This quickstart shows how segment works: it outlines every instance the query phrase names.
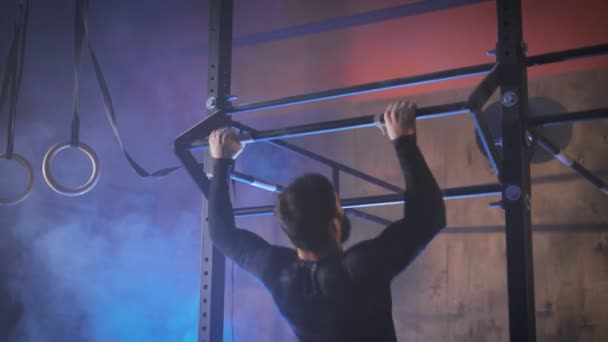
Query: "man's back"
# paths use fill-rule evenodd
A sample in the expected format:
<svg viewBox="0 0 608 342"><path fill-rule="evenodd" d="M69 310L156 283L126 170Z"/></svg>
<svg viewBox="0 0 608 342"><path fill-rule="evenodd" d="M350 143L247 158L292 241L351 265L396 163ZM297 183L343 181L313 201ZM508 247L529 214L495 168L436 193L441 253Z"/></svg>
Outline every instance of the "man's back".
<svg viewBox="0 0 608 342"><path fill-rule="evenodd" d="M262 277L264 284L270 291L280 311L290 324L300 341L330 342L353 341L396 341L392 317L390 281L368 277L361 277L356 260L359 259L355 254L362 249L357 246L342 255L314 262L300 260L294 250L274 246L272 253L273 264Z"/></svg>

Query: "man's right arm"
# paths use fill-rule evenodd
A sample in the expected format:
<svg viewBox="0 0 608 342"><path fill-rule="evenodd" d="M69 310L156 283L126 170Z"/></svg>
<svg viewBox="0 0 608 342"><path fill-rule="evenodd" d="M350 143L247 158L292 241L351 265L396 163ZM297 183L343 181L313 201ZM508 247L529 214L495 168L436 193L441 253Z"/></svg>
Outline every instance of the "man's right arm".
<svg viewBox="0 0 608 342"><path fill-rule="evenodd" d="M446 225L445 207L442 193L415 141L415 136L404 136L393 142L405 177L406 185L404 212L404 218L390 225L374 241L382 251L380 255L384 255L384 262L390 277L394 276L405 268L431 241Z"/></svg>
<svg viewBox="0 0 608 342"><path fill-rule="evenodd" d="M446 224L445 207L441 191L416 143L416 136L412 134L398 136L392 141L404 175L407 190L405 194L404 218L395 222L387 227L377 238L366 241L352 248L347 255L347 261L350 265L351 270L364 276L368 276L376 274L375 278L390 280L410 264Z"/></svg>

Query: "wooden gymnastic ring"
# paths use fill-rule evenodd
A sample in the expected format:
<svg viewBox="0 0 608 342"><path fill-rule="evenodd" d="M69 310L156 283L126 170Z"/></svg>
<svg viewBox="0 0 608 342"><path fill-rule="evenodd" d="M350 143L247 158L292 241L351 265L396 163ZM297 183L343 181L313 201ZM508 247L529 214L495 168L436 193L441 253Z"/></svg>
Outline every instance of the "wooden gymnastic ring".
<svg viewBox="0 0 608 342"><path fill-rule="evenodd" d="M100 171L98 158L94 151L87 145L83 143L79 143L79 145L74 147L85 153L91 162L92 166L92 171L88 180L82 185L76 188L72 188L59 184L52 174L51 167L51 163L54 157L60 152L66 149L73 147L68 141L63 143L59 143L51 147L44 157L42 169L44 179L48 186L56 192L62 195L71 197L78 196L85 194L95 187L99 178Z"/></svg>
<svg viewBox="0 0 608 342"><path fill-rule="evenodd" d="M27 175L27 185L24 191L19 194L18 196L13 199L8 200L0 197L0 206L5 206L18 204L27 198L31 192L33 185L34 181L33 174L33 170L31 165L25 158L18 154L13 153L10 159L7 154L0 154L0 160L6 159L7 160L14 160L18 162L25 170Z"/></svg>

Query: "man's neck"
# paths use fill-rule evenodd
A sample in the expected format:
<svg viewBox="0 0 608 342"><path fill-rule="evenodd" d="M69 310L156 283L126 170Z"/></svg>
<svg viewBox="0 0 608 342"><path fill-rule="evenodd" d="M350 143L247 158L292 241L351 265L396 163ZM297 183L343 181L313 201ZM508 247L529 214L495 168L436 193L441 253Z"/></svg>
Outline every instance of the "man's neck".
<svg viewBox="0 0 608 342"><path fill-rule="evenodd" d="M333 246L328 247L318 251L312 251L304 250L297 248L298 259L305 261L317 261L338 255L342 253L342 250L340 246L333 245Z"/></svg>

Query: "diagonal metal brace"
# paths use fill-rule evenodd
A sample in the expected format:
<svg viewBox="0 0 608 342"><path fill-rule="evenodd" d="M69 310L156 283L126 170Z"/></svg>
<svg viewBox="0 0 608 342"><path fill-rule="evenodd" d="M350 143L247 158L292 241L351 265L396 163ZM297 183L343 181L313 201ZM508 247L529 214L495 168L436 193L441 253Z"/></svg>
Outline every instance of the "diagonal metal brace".
<svg viewBox="0 0 608 342"><path fill-rule="evenodd" d="M582 165L565 155L558 147L545 137L537 132L534 132L535 143L552 155L552 156L571 169L576 172L586 180L594 185L607 196L608 194L608 186L605 182Z"/></svg>
<svg viewBox="0 0 608 342"><path fill-rule="evenodd" d="M487 103L488 99L491 97L498 87L499 81L498 77L500 65L497 63L492 69L484 78L474 90L469 97L467 104L468 109L471 111L476 130L480 137L484 149L489 159L495 174L500 178L500 169L501 159L485 119L481 114L483 106Z"/></svg>
<svg viewBox="0 0 608 342"><path fill-rule="evenodd" d="M177 156L189 174L195 182L203 194L207 198L210 186L210 180L204 172L204 165L196 160L192 152L191 145L206 138L215 130L222 127L231 126L232 122L229 116L220 110L216 110L205 119L177 137L174 142L174 150Z"/></svg>

